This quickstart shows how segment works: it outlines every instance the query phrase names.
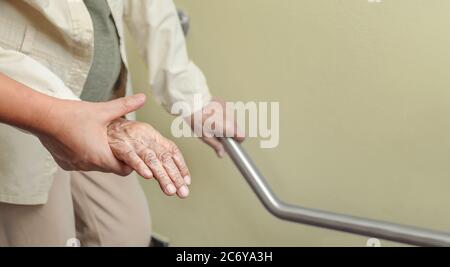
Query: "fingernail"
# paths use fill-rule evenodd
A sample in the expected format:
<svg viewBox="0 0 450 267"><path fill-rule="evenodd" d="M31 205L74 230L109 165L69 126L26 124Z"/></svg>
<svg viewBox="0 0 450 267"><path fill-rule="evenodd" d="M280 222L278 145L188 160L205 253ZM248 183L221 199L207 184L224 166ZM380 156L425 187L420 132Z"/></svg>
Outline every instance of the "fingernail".
<svg viewBox="0 0 450 267"><path fill-rule="evenodd" d="M218 154L219 157L222 158L224 157L224 152L223 151L219 151Z"/></svg>
<svg viewBox="0 0 450 267"><path fill-rule="evenodd" d="M144 178L149 179L151 179L153 175L149 170L144 170L143 172Z"/></svg>
<svg viewBox="0 0 450 267"><path fill-rule="evenodd" d="M168 194L173 194L177 192L175 191L177 191L175 186L173 184L169 184L166 186L166 190Z"/></svg>
<svg viewBox="0 0 450 267"><path fill-rule="evenodd" d="M134 97L136 97L136 100L140 102L145 100L146 97L145 94L138 94Z"/></svg>
<svg viewBox="0 0 450 267"><path fill-rule="evenodd" d="M183 187L179 188L179 196L183 198L185 198L189 196L189 190L187 186L181 186Z"/></svg>
<svg viewBox="0 0 450 267"><path fill-rule="evenodd" d="M190 176L186 176L185 175L184 180L187 185L190 185L191 183L191 177Z"/></svg>
<svg viewBox="0 0 450 267"><path fill-rule="evenodd" d="M143 94L136 94L138 95L133 95L131 98L132 102L133 100L135 104L140 104L144 102L146 98L147 97Z"/></svg>

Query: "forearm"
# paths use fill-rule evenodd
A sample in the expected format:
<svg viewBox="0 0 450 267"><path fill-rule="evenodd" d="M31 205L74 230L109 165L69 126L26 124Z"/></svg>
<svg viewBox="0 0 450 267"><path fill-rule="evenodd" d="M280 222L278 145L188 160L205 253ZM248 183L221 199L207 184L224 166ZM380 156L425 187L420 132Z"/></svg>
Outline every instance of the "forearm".
<svg viewBox="0 0 450 267"><path fill-rule="evenodd" d="M50 123L52 119L49 117L51 109L58 101L57 99L38 92L0 73L0 123L4 123L9 125L14 126L34 134L45 133L49 132Z"/></svg>
<svg viewBox="0 0 450 267"><path fill-rule="evenodd" d="M125 21L127 24L131 34L139 45L139 50L149 68L149 82L152 86L153 96L157 101L161 103L166 110L175 115L184 115L196 112L211 101L211 96L204 76L202 72L190 59L188 55L184 35L180 23L176 8L172 0L149 0L145 1L125 0L124 5ZM183 102L183 106L187 111L173 110L173 104Z"/></svg>

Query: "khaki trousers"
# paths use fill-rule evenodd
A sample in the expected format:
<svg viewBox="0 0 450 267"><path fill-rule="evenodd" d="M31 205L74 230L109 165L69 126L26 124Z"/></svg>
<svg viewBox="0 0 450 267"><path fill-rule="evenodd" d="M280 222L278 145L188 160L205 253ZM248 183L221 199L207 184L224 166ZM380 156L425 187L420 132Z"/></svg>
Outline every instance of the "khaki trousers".
<svg viewBox="0 0 450 267"><path fill-rule="evenodd" d="M77 239L79 240L82 246L148 246L151 238L151 228L150 215L147 200L134 173L128 177L120 177L116 175L94 172L85 173L81 172L69 172L58 170L51 189L48 202L44 205L29 206L0 203L0 246L65 246Z"/></svg>

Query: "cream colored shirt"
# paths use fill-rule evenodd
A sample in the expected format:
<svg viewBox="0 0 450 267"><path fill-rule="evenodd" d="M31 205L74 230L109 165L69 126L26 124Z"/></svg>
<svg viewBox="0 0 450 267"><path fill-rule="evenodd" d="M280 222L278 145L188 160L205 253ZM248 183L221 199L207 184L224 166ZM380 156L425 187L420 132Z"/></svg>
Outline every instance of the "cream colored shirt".
<svg viewBox="0 0 450 267"><path fill-rule="evenodd" d="M82 0L0 0L0 72L26 85L35 90L57 98L78 100L84 85L92 63L94 42L92 22L88 11ZM183 101L188 103L195 112L194 97L197 93L203 96L203 103L209 102L211 97L204 76L197 66L188 58L185 41L175 8L172 0L108 0L119 34L122 59L126 67L127 63L124 41L124 25L127 26L139 47L140 52L149 67L149 82L152 87L153 96L169 111L174 102ZM7 125L0 124L0 202L19 204L46 204L48 194L57 165L36 137L27 134ZM123 73L122 85L127 94L131 94L131 87Z"/></svg>

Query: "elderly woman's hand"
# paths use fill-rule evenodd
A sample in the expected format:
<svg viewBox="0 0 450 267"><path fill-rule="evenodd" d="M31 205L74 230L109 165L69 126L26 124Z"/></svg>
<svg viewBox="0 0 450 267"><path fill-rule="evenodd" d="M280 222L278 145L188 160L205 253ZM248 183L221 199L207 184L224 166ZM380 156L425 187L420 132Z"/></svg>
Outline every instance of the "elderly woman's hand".
<svg viewBox="0 0 450 267"><path fill-rule="evenodd" d="M245 141L245 133L239 129L234 113L230 117L230 114L226 114L226 102L214 97L213 100L199 111L186 118L186 120L196 134L201 137L201 140L214 149L218 157L222 158L226 153L225 149L221 142L216 137L227 137L232 138L241 143ZM207 124L212 127L204 127ZM196 117L201 118L199 121Z"/></svg>
<svg viewBox="0 0 450 267"><path fill-rule="evenodd" d="M109 124L107 133L109 144L114 155L146 179L156 178L163 192L167 195L171 196L176 193L181 198L186 198L189 194L188 186L191 182L190 173L181 153L177 146L171 141L164 137L149 124L122 119L118 119Z"/></svg>

